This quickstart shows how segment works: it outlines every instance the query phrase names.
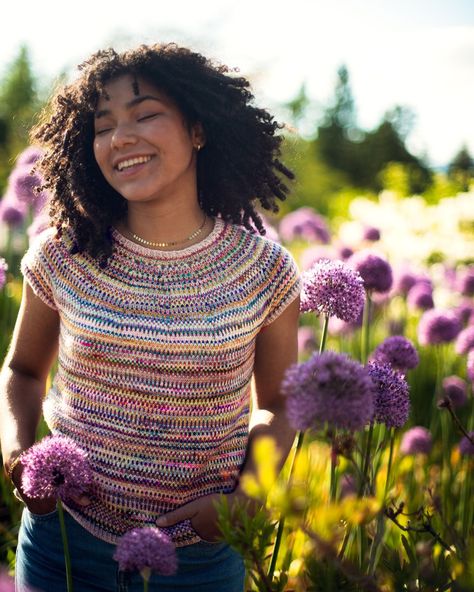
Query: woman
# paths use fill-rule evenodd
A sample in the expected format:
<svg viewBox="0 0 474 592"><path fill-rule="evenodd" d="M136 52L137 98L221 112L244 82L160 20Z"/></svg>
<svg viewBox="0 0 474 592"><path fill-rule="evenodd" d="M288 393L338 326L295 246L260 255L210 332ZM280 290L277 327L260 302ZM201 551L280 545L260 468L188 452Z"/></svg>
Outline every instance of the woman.
<svg viewBox="0 0 474 592"><path fill-rule="evenodd" d="M248 82L198 54L174 45L145 46L120 54L110 50L97 53L81 66L79 78L58 92L32 137L46 152L39 166L50 194L53 225L29 250L22 262L24 294L12 344L2 372L1 440L5 468L25 502L17 554L17 586L45 590L63 590L65 579L54 500L30 500L21 491L21 453L33 444L41 410L51 431L71 437L87 451L95 474L94 487L87 497L66 502L75 590L132 590L140 584L139 576L125 584L112 557L116 540L133 527L157 524L171 536L177 546L179 566L177 576L151 578L152 590L243 590L243 559L219 539L214 502L224 492L231 504L246 497L239 487L239 475L253 471L251 449L260 434L274 437L285 460L295 435L286 422L279 386L285 369L296 360L299 280L294 262L286 249L250 231L264 228L253 204L277 211L276 199L283 199L288 191L283 179L293 176L278 160L281 138L277 133L279 126L268 112L253 106ZM42 406L46 378L58 352L58 370Z"/></svg>

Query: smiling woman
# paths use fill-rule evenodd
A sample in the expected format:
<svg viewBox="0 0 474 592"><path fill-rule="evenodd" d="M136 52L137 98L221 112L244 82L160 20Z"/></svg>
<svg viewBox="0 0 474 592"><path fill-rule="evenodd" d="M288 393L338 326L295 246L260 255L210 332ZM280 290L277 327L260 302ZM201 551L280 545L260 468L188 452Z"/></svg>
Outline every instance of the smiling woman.
<svg viewBox="0 0 474 592"><path fill-rule="evenodd" d="M16 564L18 588L45 591L64 589L64 569L58 554L62 541L52 499L34 500L23 494L21 453L33 444L41 409L52 433L66 435L87 452L94 483L84 500L65 500L75 592L137 589L137 582L127 585L113 560L115 544L128 532L154 524L162 528L177 547L178 571L173 577L154 574L149 589L242 592L244 584L243 559L224 542L218 542L215 502L224 493L229 503L248 501L240 486L240 475L254 472L252 453L255 440L268 434L276 440L283 463L295 436L286 419L280 384L287 367L296 361L300 282L296 265L287 250L255 232L264 230L255 205L274 210L289 191L283 179L293 176L278 159L282 138L270 113L254 106L248 81L186 49L174 45L143 47L120 55L111 49L94 55L82 67L77 81L59 91L33 135L45 151L40 166L51 194L52 226L30 249L23 259L24 295L12 345L0 377L2 454L7 471L28 506L22 518ZM41 407L47 375L59 350L57 372Z"/></svg>

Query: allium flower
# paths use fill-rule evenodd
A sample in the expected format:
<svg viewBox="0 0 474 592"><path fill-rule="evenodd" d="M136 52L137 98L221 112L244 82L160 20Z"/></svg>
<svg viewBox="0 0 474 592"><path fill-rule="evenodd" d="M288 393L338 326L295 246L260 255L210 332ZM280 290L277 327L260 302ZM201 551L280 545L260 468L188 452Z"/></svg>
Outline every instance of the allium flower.
<svg viewBox="0 0 474 592"><path fill-rule="evenodd" d="M458 291L463 295L468 296L474 296L474 267L471 266L459 274L456 281Z"/></svg>
<svg viewBox="0 0 474 592"><path fill-rule="evenodd" d="M303 326L298 329L298 351L301 353L309 353L314 350L317 344L315 339L314 330L307 326Z"/></svg>
<svg viewBox="0 0 474 592"><path fill-rule="evenodd" d="M353 249L347 246L341 246L339 249L338 253L340 258L341 259L345 261L350 258L353 254L354 253Z"/></svg>
<svg viewBox="0 0 474 592"><path fill-rule="evenodd" d="M302 273L303 286L301 296L301 312L315 312L329 316L335 316L344 321L349 322L357 320L364 306L365 296L363 281L359 274L340 261L331 261L325 260L315 264L309 271Z"/></svg>
<svg viewBox="0 0 474 592"><path fill-rule="evenodd" d="M27 203L32 203L36 200L36 195L35 189L42 185L42 179L38 173L32 173L30 167L26 166L23 166L14 168L10 175L9 182L11 189L18 199Z"/></svg>
<svg viewBox="0 0 474 592"><path fill-rule="evenodd" d="M467 378L472 382L474 382L474 350L472 350L468 352L467 359L467 372L466 370Z"/></svg>
<svg viewBox="0 0 474 592"><path fill-rule="evenodd" d="M5 196L0 203L0 221L4 223L10 227L15 227L20 226L23 222L27 213L26 206L17 200L15 202L11 199L7 199L7 196Z"/></svg>
<svg viewBox="0 0 474 592"><path fill-rule="evenodd" d="M459 444L459 450L462 455L470 455L470 456L474 455L474 445L465 435L461 440ZM469 435L471 439L474 439L474 431L470 431Z"/></svg>
<svg viewBox="0 0 474 592"><path fill-rule="evenodd" d="M316 353L306 362L292 366L286 371L281 390L286 396L286 406L287 416L292 427L297 430L305 430L311 427L317 429L322 428L326 422L333 427L352 430L362 429L373 415L373 387L366 369L356 361L343 354L328 351L321 354Z"/></svg>
<svg viewBox="0 0 474 592"><path fill-rule="evenodd" d="M467 385L465 381L461 378L457 376L453 375L454 376L445 377L442 382L442 390L444 395L449 397L449 398L454 408L462 407L467 401Z"/></svg>
<svg viewBox="0 0 474 592"><path fill-rule="evenodd" d="M425 311L434 308L433 292L432 288L429 284L422 282L418 282L408 291L407 298L407 302L409 306L412 310L421 310Z"/></svg>
<svg viewBox="0 0 474 592"><path fill-rule="evenodd" d="M418 327L418 337L419 341L422 345L447 343L453 341L461 330L461 324L454 312L436 309L432 309L425 312L421 318Z"/></svg>
<svg viewBox="0 0 474 592"><path fill-rule="evenodd" d="M455 349L458 354L467 354L470 350L474 349L474 324L466 328L459 333L456 339L455 345Z"/></svg>
<svg viewBox="0 0 474 592"><path fill-rule="evenodd" d="M402 371L414 368L419 364L419 356L416 349L410 340L400 335L395 335L385 339L376 349L373 355L373 359L378 362L391 364L393 368Z"/></svg>
<svg viewBox="0 0 474 592"><path fill-rule="evenodd" d="M369 376L371 377L375 390L373 420L379 423L383 423L388 427L402 427L408 419L410 406L408 385L404 376L399 372L393 369L390 364L383 364L375 362L369 362L368 367Z"/></svg>
<svg viewBox="0 0 474 592"><path fill-rule="evenodd" d="M38 148L33 146L29 146L22 152L20 154L17 159L16 164L18 166L29 165L33 165L42 155L42 151Z"/></svg>
<svg viewBox="0 0 474 592"><path fill-rule="evenodd" d="M26 495L35 498L55 497L64 500L80 496L88 490L92 482L92 472L88 462L86 452L79 447L73 440L68 437L60 435L46 436L30 448L22 455L22 463L24 467L22 475L22 484Z"/></svg>
<svg viewBox="0 0 474 592"><path fill-rule="evenodd" d="M329 243L330 239L330 233L325 220L310 207L302 207L284 216L280 222L279 233L284 241L289 242L297 238L301 238L309 241L316 240L323 243Z"/></svg>
<svg viewBox="0 0 474 592"><path fill-rule="evenodd" d="M432 436L429 430L421 426L417 426L410 429L403 434L400 449L400 453L407 455L413 455L421 453L424 454L429 454L432 447Z"/></svg>
<svg viewBox="0 0 474 592"><path fill-rule="evenodd" d="M6 282L6 273L8 269L8 265L4 259L0 257L0 289L2 289Z"/></svg>
<svg viewBox="0 0 474 592"><path fill-rule="evenodd" d="M470 322L473 317L474 313L474 305L471 301L467 300L460 303L454 310L460 321L464 325Z"/></svg>
<svg viewBox="0 0 474 592"><path fill-rule="evenodd" d="M394 292L406 296L412 287L417 283L418 277L415 273L405 268L403 268L396 271L394 275L394 281L393 288Z"/></svg>
<svg viewBox="0 0 474 592"><path fill-rule="evenodd" d="M375 227L369 226L364 228L363 235L363 240L374 242L379 241L381 237L381 234L379 229Z"/></svg>
<svg viewBox="0 0 474 592"><path fill-rule="evenodd" d="M0 592L15 592L15 584L14 579L9 576L7 572L2 570L1 572L0 570Z"/></svg>
<svg viewBox="0 0 474 592"><path fill-rule="evenodd" d="M379 255L367 250L362 250L357 252L348 260L348 264L354 269L359 272L363 279L365 288L367 291L386 292L391 288L393 281L392 269L389 263Z"/></svg>
<svg viewBox="0 0 474 592"><path fill-rule="evenodd" d="M170 538L162 531L155 527L145 527L132 529L120 538L113 558L119 563L120 570L125 571L139 571L145 579L148 579L150 572L155 572L161 575L167 576L172 575L177 572L177 557L175 547Z"/></svg>

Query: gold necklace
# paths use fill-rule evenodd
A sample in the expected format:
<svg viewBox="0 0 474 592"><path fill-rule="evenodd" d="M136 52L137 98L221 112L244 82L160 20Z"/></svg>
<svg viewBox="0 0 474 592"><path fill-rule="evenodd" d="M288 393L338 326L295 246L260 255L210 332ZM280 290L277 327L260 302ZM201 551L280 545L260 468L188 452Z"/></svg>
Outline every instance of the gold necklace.
<svg viewBox="0 0 474 592"><path fill-rule="evenodd" d="M148 241L140 237L129 230L132 237L137 241L145 245L155 247L167 247L179 245L184 244L191 241L201 234L203 230L207 220L207 216L205 214L201 226L185 239L179 241L163 242L156 242Z"/></svg>

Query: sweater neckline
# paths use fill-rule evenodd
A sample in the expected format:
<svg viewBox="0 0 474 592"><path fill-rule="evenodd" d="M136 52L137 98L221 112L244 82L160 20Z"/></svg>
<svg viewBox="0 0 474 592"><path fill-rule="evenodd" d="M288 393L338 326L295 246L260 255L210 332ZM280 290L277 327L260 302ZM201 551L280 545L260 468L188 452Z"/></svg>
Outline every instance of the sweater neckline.
<svg viewBox="0 0 474 592"><path fill-rule="evenodd" d="M126 249L135 253L141 255L156 259L173 259L187 257L207 247L213 243L220 234L224 227L224 221L219 218L214 218L214 226L209 235L200 241L190 246L181 249L173 250L163 250L150 248L136 243L127 237L115 227L112 227L112 236L115 241Z"/></svg>

